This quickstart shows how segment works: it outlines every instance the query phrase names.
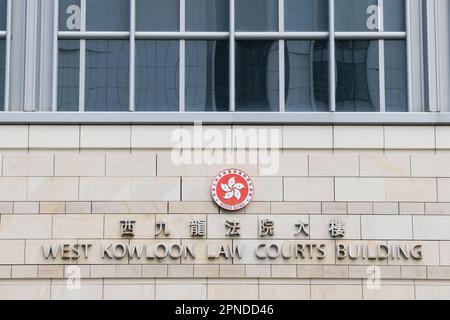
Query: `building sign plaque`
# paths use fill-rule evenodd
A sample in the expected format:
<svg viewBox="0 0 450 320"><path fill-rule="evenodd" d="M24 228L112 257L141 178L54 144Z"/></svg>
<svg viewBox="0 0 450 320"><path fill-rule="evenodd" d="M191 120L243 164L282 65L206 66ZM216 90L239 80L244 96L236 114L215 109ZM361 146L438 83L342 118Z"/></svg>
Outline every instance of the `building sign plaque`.
<svg viewBox="0 0 450 320"><path fill-rule="evenodd" d="M250 176L241 170L235 169L229 169L221 172L214 178L211 189L213 199L218 206L229 211L237 211L244 208L252 201L254 194L254 188Z"/></svg>

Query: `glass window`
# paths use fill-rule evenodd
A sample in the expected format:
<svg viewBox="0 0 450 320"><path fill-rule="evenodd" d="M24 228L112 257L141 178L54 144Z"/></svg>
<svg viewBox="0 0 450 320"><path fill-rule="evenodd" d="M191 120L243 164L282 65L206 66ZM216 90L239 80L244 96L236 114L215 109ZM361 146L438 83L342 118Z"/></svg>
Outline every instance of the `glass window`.
<svg viewBox="0 0 450 320"><path fill-rule="evenodd" d="M263 41L238 41L236 47L236 111L254 112L252 111L268 112L279 111L279 41Z"/></svg>
<svg viewBox="0 0 450 320"><path fill-rule="evenodd" d="M79 111L79 102L80 58L80 42L76 40L60 40L59 43L58 76L58 111Z"/></svg>
<svg viewBox="0 0 450 320"><path fill-rule="evenodd" d="M179 41L153 40L141 40L136 42L136 111L179 111Z"/></svg>
<svg viewBox="0 0 450 320"><path fill-rule="evenodd" d="M179 31L180 27L179 21L180 19L180 13L179 0L136 0L136 27L137 31Z"/></svg>
<svg viewBox="0 0 450 320"><path fill-rule="evenodd" d="M86 43L86 66L85 111L129 111L129 41L115 40L88 40Z"/></svg>
<svg viewBox="0 0 450 320"><path fill-rule="evenodd" d="M81 31L81 11L80 0L59 0L59 31Z"/></svg>
<svg viewBox="0 0 450 320"><path fill-rule="evenodd" d="M386 98L386 111L391 112L403 112L407 111L407 81L406 58L406 41L385 40L385 76Z"/></svg>
<svg viewBox="0 0 450 320"><path fill-rule="evenodd" d="M0 0L0 30L4 31L8 28L6 28L7 20L7 0Z"/></svg>
<svg viewBox="0 0 450 320"><path fill-rule="evenodd" d="M238 0L235 5L236 15L236 31L278 31L278 0Z"/></svg>
<svg viewBox="0 0 450 320"><path fill-rule="evenodd" d="M378 22L378 11L377 0L335 0L335 15L336 31L346 31L351 32L377 31L379 27ZM392 1L389 0L385 2Z"/></svg>
<svg viewBox="0 0 450 320"><path fill-rule="evenodd" d="M328 23L328 0L285 0L285 31L328 31L329 28Z"/></svg>
<svg viewBox="0 0 450 320"><path fill-rule="evenodd" d="M186 30L191 31L229 31L229 0L186 0Z"/></svg>
<svg viewBox="0 0 450 320"><path fill-rule="evenodd" d="M186 111L209 111L207 112L217 111L224 112L229 111L229 58L228 41L186 41Z"/></svg>
<svg viewBox="0 0 450 320"><path fill-rule="evenodd" d="M87 31L129 31L130 25L130 4L129 0L86 0L87 9Z"/></svg>
<svg viewBox="0 0 450 320"><path fill-rule="evenodd" d="M301 111L316 111L325 112L329 111L328 82L328 41L321 40L317 41L301 41L294 40L285 42L285 74L286 96L286 111L290 112Z"/></svg>
<svg viewBox="0 0 450 320"><path fill-rule="evenodd" d="M405 6L405 0L389 0L383 2L384 10L384 31L390 32L393 31L406 31L406 23L405 14L406 10ZM406 0L407 2L411 0Z"/></svg>
<svg viewBox="0 0 450 320"><path fill-rule="evenodd" d="M0 111L3 111L5 108L5 82L6 62L6 40L2 39L1 41L0 39Z"/></svg>
<svg viewBox="0 0 450 320"><path fill-rule="evenodd" d="M336 98L336 110L343 112L371 112L380 110L379 73L379 48L378 41L357 40L336 41L336 57L337 75Z"/></svg>

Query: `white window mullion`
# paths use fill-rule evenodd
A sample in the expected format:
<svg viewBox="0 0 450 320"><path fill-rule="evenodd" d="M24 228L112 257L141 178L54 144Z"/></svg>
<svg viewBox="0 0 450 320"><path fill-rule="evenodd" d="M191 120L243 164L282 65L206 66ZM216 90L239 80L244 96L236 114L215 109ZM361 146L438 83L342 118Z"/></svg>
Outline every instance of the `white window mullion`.
<svg viewBox="0 0 450 320"><path fill-rule="evenodd" d="M58 80L58 50L58 40L59 18L59 0L54 0L53 25L53 53L52 76L52 111L57 113L57 102Z"/></svg>
<svg viewBox="0 0 450 320"><path fill-rule="evenodd" d="M336 87L335 83L336 79L335 54L335 19L334 12L335 0L329 0L329 98L330 112L336 112Z"/></svg>
<svg viewBox="0 0 450 320"><path fill-rule="evenodd" d="M235 76L236 53L235 30L235 0L230 0L229 7L230 7L229 18L229 27L230 31L229 40L229 106L230 104L229 112L235 112L236 110Z"/></svg>
<svg viewBox="0 0 450 320"><path fill-rule="evenodd" d="M7 0L7 22L6 29L7 27L6 38L6 48L5 71L5 88L4 105L4 109L6 112L10 110L10 75L11 65L10 67L11 61L11 34L12 16L11 18L12 12L12 0Z"/></svg>
<svg viewBox="0 0 450 320"><path fill-rule="evenodd" d="M279 40L279 106L280 112L285 112L285 40ZM279 32L282 33L284 32L284 0L279 0L279 5L278 9L279 13Z"/></svg>
<svg viewBox="0 0 450 320"><path fill-rule="evenodd" d="M136 27L136 0L131 0L130 3L130 50L129 73L129 111L134 112L135 110L135 79L136 43L135 37Z"/></svg>
<svg viewBox="0 0 450 320"><path fill-rule="evenodd" d="M413 112L412 102L413 98L412 91L412 48L411 19L411 1L405 0L406 4L406 44L407 58L406 56L407 62L407 100L408 112Z"/></svg>
<svg viewBox="0 0 450 320"><path fill-rule="evenodd" d="M185 112L185 50L185 39L181 39L179 46L179 79L179 106L180 112ZM185 0L180 0L180 33L184 33L186 29L185 26Z"/></svg>
<svg viewBox="0 0 450 320"><path fill-rule="evenodd" d="M85 85L86 51L86 39L82 39L80 42L80 70L79 101L79 112L85 112ZM86 0L81 0L81 21L82 19L81 28L81 32L86 32L86 11L87 9L86 4Z"/></svg>
<svg viewBox="0 0 450 320"><path fill-rule="evenodd" d="M380 102L380 112L386 112L386 105L385 82L385 42L382 38L378 41L379 49L379 86L380 96L379 94ZM378 22L379 20L378 32L384 32L384 0L378 0Z"/></svg>

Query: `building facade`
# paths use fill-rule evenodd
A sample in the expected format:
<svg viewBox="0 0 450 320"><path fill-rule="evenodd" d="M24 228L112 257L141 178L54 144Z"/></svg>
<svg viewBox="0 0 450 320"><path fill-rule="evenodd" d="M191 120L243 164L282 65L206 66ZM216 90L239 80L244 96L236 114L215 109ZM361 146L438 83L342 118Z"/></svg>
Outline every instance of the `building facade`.
<svg viewBox="0 0 450 320"><path fill-rule="evenodd" d="M0 299L450 299L450 0L0 0Z"/></svg>

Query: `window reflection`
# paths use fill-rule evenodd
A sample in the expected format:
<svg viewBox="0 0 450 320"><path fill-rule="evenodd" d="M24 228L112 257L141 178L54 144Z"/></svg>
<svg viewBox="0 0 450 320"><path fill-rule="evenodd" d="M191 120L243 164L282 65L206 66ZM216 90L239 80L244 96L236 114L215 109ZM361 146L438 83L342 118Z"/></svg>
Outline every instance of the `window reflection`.
<svg viewBox="0 0 450 320"><path fill-rule="evenodd" d="M79 111L79 85L80 69L79 71L80 63L80 42L76 40L59 40L58 77L58 111Z"/></svg>
<svg viewBox="0 0 450 320"><path fill-rule="evenodd" d="M401 41L387 40L385 43L385 76L386 98L386 111L391 112L403 112L407 111L407 94L406 49L406 41Z"/></svg>
<svg viewBox="0 0 450 320"><path fill-rule="evenodd" d="M236 31L278 31L278 0L240 0L236 2Z"/></svg>
<svg viewBox="0 0 450 320"><path fill-rule="evenodd" d="M228 45L228 41L188 41L186 44L186 111L219 111L224 112L229 111L229 90Z"/></svg>
<svg viewBox="0 0 450 320"><path fill-rule="evenodd" d="M179 41L152 40L136 41L136 111L179 111Z"/></svg>
<svg viewBox="0 0 450 320"><path fill-rule="evenodd" d="M86 43L86 70L85 111L129 111L129 41L115 40L88 40Z"/></svg>
<svg viewBox="0 0 450 320"><path fill-rule="evenodd" d="M130 0L86 0L87 11L86 26L88 31L129 31L130 23Z"/></svg>
<svg viewBox="0 0 450 320"><path fill-rule="evenodd" d="M179 31L179 23L180 15L179 0L136 0L136 29L139 31Z"/></svg>
<svg viewBox="0 0 450 320"><path fill-rule="evenodd" d="M59 0L59 31L81 31L81 7L80 0Z"/></svg>
<svg viewBox="0 0 450 320"><path fill-rule="evenodd" d="M285 0L285 31L328 31L328 0Z"/></svg>
<svg viewBox="0 0 450 320"><path fill-rule="evenodd" d="M335 15L336 31L349 31L357 32L378 31L379 26L378 23L378 0L335 0ZM392 1L389 0L385 2Z"/></svg>
<svg viewBox="0 0 450 320"><path fill-rule="evenodd" d="M378 41L354 40L336 41L336 48L337 81L336 96L336 107L337 111L348 112L371 112L380 110L379 93L379 51Z"/></svg>
<svg viewBox="0 0 450 320"><path fill-rule="evenodd" d="M279 52L278 41L238 41L236 55L236 111L254 111L271 112L279 110Z"/></svg>
<svg viewBox="0 0 450 320"><path fill-rule="evenodd" d="M7 14L7 0L0 0L0 30L4 31L8 28L6 28Z"/></svg>
<svg viewBox="0 0 450 320"><path fill-rule="evenodd" d="M229 0L186 0L186 29L189 31L229 31Z"/></svg>
<svg viewBox="0 0 450 320"><path fill-rule="evenodd" d="M286 98L286 111L314 111L325 112L329 111L328 82L328 41L319 40L321 41L286 41L286 66L285 70Z"/></svg>
<svg viewBox="0 0 450 320"><path fill-rule="evenodd" d="M391 31L406 31L406 24L405 11L406 13L405 1L411 1L409 0L389 0L384 2L384 31L390 32Z"/></svg>

